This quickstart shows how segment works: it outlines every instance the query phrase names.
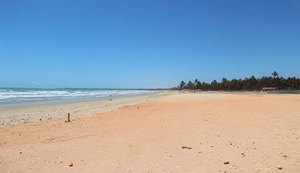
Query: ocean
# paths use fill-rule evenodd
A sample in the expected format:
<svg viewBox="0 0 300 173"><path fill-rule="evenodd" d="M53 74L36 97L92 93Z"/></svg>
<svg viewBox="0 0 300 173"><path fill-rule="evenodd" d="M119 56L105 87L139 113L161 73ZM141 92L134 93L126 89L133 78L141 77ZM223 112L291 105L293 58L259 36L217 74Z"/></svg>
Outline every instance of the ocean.
<svg viewBox="0 0 300 173"><path fill-rule="evenodd" d="M77 89L73 88L51 89L40 89L18 88L0 88L0 107L24 105L40 104L53 103L67 102L85 100L101 99L117 97L143 95L152 94L159 91L155 90L151 90L123 89Z"/></svg>

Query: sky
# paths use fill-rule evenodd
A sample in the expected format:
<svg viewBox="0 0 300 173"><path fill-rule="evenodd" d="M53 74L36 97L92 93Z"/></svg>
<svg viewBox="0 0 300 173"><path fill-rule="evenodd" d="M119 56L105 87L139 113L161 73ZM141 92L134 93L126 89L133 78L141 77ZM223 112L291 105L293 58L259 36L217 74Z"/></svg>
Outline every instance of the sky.
<svg viewBox="0 0 300 173"><path fill-rule="evenodd" d="M100 88L153 88L177 86L181 80L192 80L196 78L201 81L209 82L215 79L220 80L223 76L229 79L236 78L242 78L253 75L258 77L269 75L275 70L282 76L293 76L300 77L300 0L294 0L129 0L4 0L0 0L0 87L22 87L45 88L71 87Z"/></svg>

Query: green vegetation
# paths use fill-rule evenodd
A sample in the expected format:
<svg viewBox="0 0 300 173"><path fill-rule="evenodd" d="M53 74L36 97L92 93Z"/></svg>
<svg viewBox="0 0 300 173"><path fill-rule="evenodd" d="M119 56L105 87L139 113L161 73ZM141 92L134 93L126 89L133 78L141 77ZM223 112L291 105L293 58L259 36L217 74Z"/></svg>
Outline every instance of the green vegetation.
<svg viewBox="0 0 300 173"><path fill-rule="evenodd" d="M265 76L261 78L257 78L254 76L249 77L251 78L239 79L235 79L229 80L223 77L221 82L217 82L215 79L211 83L201 82L197 79L196 78L194 82L190 81L186 84L186 82L182 81L181 81L180 85L175 89L184 90L182 89L197 90L202 90L209 91L207 90L216 91L259 91L266 87L271 87L275 88L279 90L300 90L300 79L295 77L289 77L287 78L279 77L279 75L275 70L270 77Z"/></svg>

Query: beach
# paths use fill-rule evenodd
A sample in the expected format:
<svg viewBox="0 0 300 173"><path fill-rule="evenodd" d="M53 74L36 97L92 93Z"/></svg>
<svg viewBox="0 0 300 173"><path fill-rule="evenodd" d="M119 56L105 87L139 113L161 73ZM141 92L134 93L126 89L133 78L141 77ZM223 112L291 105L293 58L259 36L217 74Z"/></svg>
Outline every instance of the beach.
<svg viewBox="0 0 300 173"><path fill-rule="evenodd" d="M161 94L165 94L167 92L146 90L94 90L96 89L88 90L78 90L72 89L71 92L67 90L36 90L26 89L25 92L12 91L12 95L7 90L4 94L0 92L0 96L8 96L12 98L6 99L0 98L0 120L0 127L2 127L24 123L55 119L65 117L69 114L73 117L80 116L80 115L87 116L111 110L119 107L125 105L133 104ZM52 92L52 95L48 94ZM99 96L101 97L94 97Z"/></svg>
<svg viewBox="0 0 300 173"><path fill-rule="evenodd" d="M219 172L223 173L284 172L293 173L300 172L300 94L271 94L256 92L199 92L195 93L174 91L148 96L140 96L101 100L85 101L60 104L34 105L15 108L6 108L0 109L0 113L5 120L0 129L0 171L6 173L37 172L41 173L58 172L136 172L140 173L173 172L184 173L189 172L202 173ZM67 113L71 113L71 123L66 122Z"/></svg>

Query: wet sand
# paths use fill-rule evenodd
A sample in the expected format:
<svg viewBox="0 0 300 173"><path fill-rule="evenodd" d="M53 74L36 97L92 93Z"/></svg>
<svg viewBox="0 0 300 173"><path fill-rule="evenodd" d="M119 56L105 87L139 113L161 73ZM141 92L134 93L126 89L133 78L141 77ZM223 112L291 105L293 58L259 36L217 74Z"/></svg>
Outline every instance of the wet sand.
<svg viewBox="0 0 300 173"><path fill-rule="evenodd" d="M82 116L76 116L71 123L65 123L65 119L55 119L0 128L0 172L90 172L177 172L181 173L192 172L243 172L247 173L260 172L284 172L295 173L300 172L300 95L294 94L229 93L176 93L154 97L140 101L136 103L119 107L102 113L95 111L86 114L81 112Z"/></svg>

